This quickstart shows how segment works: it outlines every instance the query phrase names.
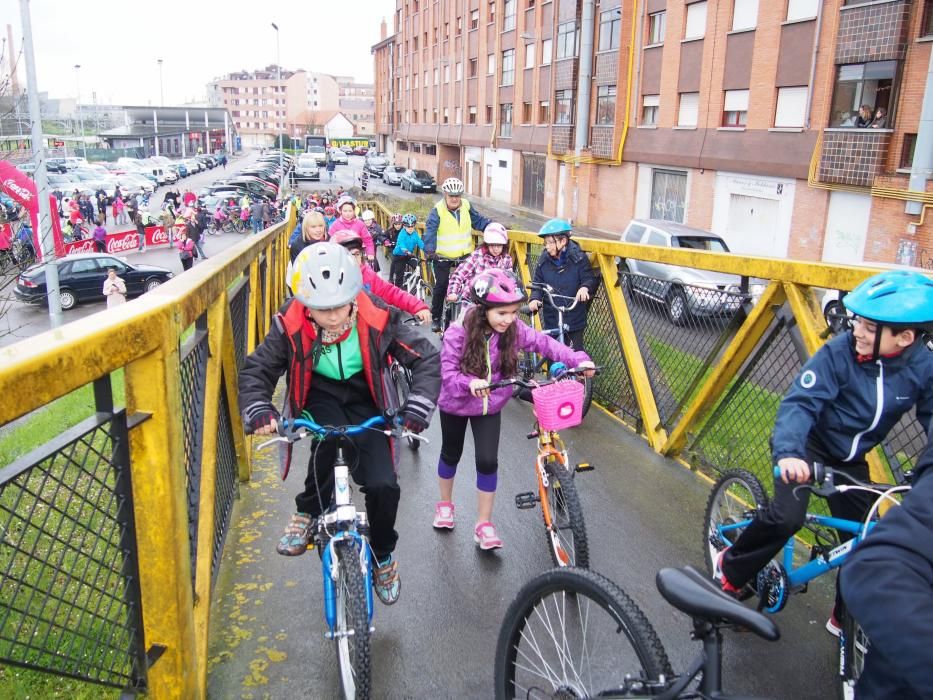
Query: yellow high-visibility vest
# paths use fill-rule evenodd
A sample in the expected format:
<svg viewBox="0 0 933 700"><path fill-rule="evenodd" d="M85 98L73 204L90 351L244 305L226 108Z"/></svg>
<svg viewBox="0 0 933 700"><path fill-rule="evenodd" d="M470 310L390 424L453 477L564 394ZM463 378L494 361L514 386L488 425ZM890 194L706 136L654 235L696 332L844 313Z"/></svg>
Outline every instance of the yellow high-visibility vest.
<svg viewBox="0 0 933 700"><path fill-rule="evenodd" d="M446 205L445 200L441 199L435 206L439 219L436 252L438 256L446 258L458 258L472 253L475 247L472 235L472 228L469 202L465 199L461 200L459 223Z"/></svg>

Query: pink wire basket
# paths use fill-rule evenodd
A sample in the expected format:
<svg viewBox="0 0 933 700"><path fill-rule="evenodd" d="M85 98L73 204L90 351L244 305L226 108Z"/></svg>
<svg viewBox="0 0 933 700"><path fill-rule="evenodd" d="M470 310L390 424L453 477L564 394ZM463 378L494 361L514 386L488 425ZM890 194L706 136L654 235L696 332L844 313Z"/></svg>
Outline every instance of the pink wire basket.
<svg viewBox="0 0 933 700"><path fill-rule="evenodd" d="M578 425L582 422L582 412L584 400L584 387L582 383L571 380L566 380L532 389L532 396L535 414L540 428L547 431L558 431Z"/></svg>

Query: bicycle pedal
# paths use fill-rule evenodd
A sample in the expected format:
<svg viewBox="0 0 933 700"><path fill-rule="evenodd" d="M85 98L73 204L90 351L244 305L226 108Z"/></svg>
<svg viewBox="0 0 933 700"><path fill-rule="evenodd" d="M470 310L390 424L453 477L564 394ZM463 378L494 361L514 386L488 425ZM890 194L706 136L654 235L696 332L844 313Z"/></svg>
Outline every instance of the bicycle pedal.
<svg viewBox="0 0 933 700"><path fill-rule="evenodd" d="M515 495L515 504L518 509L530 509L535 507L536 503L540 500L538 495L531 492L526 492Z"/></svg>
<svg viewBox="0 0 933 700"><path fill-rule="evenodd" d="M575 472L579 473L584 472L592 471L596 468L590 463L586 462L582 462L575 465Z"/></svg>

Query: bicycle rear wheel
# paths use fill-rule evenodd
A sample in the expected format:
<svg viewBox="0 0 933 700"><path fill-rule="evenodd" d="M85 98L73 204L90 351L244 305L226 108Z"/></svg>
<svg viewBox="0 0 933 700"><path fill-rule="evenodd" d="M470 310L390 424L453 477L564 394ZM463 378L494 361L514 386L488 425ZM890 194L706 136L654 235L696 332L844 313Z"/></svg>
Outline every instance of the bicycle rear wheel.
<svg viewBox="0 0 933 700"><path fill-rule="evenodd" d="M573 566L581 568L589 568L588 542L582 508L575 486L573 475L566 466L552 456L545 464L545 470L548 477L548 485L544 487L551 521L549 523L542 506L542 513L545 517L546 534L549 552L555 565L561 567Z"/></svg>
<svg viewBox="0 0 933 700"><path fill-rule="evenodd" d="M712 576L719 553L737 540L744 528L735 525L754 518L758 510L766 506L768 499L758 478L749 471L742 469L727 470L715 483L707 503L704 520L704 542L703 546L708 572Z"/></svg>
<svg viewBox="0 0 933 700"><path fill-rule="evenodd" d="M842 629L839 639L839 673L838 696L841 700L855 700L855 686L863 670L865 658L869 647L869 640L864 631L851 615L846 613L842 622Z"/></svg>
<svg viewBox="0 0 933 700"><path fill-rule="evenodd" d="M371 685L370 629L364 576L361 564L361 550L355 540L343 540L335 543L334 549L338 560L338 572L335 587L336 611L335 644L341 687L346 700L369 698Z"/></svg>
<svg viewBox="0 0 933 700"><path fill-rule="evenodd" d="M673 674L665 651L653 627L639 608L618 586L599 574L579 569L556 569L537 576L522 588L506 613L498 638L495 668L495 697L499 700L518 698L650 697L665 685Z"/></svg>

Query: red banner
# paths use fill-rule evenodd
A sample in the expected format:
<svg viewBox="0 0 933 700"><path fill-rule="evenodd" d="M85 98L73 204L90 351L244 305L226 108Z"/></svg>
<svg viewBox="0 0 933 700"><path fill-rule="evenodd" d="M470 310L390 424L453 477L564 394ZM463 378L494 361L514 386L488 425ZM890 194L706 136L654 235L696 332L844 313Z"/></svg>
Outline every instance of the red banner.
<svg viewBox="0 0 933 700"><path fill-rule="evenodd" d="M27 210L31 220L34 240L33 245L39 259L41 259L42 253L39 236L40 232L38 220L39 211L36 187L34 181L7 161L0 160L0 189ZM61 234L60 222L57 216L58 204L54 196L49 195L54 245L56 255L64 255L64 249Z"/></svg>

